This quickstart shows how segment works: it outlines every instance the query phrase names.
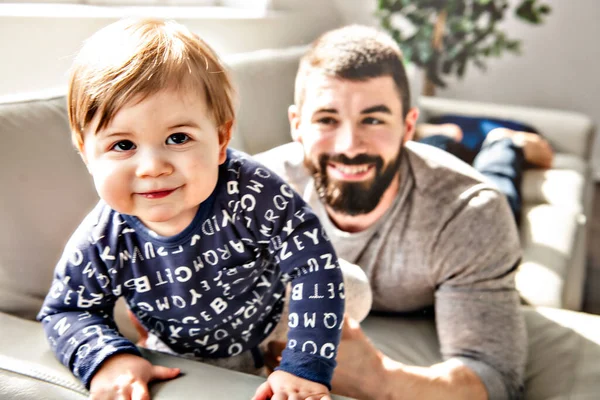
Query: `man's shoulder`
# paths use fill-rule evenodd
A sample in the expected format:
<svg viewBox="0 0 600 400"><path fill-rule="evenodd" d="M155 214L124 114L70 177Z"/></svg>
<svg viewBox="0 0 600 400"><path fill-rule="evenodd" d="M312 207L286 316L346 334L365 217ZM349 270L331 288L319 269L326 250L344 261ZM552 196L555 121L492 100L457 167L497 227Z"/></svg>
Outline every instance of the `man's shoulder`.
<svg viewBox="0 0 600 400"><path fill-rule="evenodd" d="M505 196L491 184L487 182L485 177L472 167L447 152L425 144L411 143L406 145L406 152L410 165L414 183L414 187L412 195L412 203L418 210L413 209L419 221L419 226L426 227L429 231L437 229L446 229L448 225L463 226L472 233L483 234L493 228L500 231L505 228L509 235L513 234L514 219L511 213Z"/></svg>
<svg viewBox="0 0 600 400"><path fill-rule="evenodd" d="M422 143L411 143L406 146L406 152L414 179L414 191L412 195L414 239L427 244L431 267L437 269L435 275L439 277L451 277L477 275L483 277L493 275L501 269L497 276L507 273L513 266L520 256L520 248L516 226L505 196L489 183L485 182L485 177L469 165L440 149ZM464 254L477 254L477 259L471 259L467 265L462 263L469 258Z"/></svg>
<svg viewBox="0 0 600 400"><path fill-rule="evenodd" d="M476 188L496 191L496 189L488 183L485 177L470 165L445 151L429 145L411 141L407 143L405 147L408 160L414 180L416 190L425 196L437 198L444 197L446 202L448 197L457 197Z"/></svg>

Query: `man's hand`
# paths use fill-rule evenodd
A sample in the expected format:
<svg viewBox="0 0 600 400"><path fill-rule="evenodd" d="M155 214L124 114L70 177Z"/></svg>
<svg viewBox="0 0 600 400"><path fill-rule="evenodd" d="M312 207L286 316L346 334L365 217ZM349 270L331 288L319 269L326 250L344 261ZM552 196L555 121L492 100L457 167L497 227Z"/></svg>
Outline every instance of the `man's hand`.
<svg viewBox="0 0 600 400"><path fill-rule="evenodd" d="M357 321L345 316L341 339L336 360L337 364L332 381L332 392L349 397L359 399L385 398L384 394L387 390L385 361L386 357L376 348L363 331Z"/></svg>
<svg viewBox="0 0 600 400"><path fill-rule="evenodd" d="M515 145L521 147L526 161L535 166L548 169L552 167L554 156L554 151L548 141L539 134L525 131L517 131L506 128L495 128L489 132L486 138L486 141L492 141L506 138L510 138Z"/></svg>
<svg viewBox="0 0 600 400"><path fill-rule="evenodd" d="M304 379L283 371L275 371L269 375L268 380L257 389L252 400L331 400L328 388L321 384Z"/></svg>
<svg viewBox="0 0 600 400"><path fill-rule="evenodd" d="M161 366L155 366L143 358L132 354L118 354L107 359L93 377L90 386L90 400L149 400L150 398L148 387L148 383L155 380L163 380L175 378L179 375L180 371L178 368L169 368Z"/></svg>

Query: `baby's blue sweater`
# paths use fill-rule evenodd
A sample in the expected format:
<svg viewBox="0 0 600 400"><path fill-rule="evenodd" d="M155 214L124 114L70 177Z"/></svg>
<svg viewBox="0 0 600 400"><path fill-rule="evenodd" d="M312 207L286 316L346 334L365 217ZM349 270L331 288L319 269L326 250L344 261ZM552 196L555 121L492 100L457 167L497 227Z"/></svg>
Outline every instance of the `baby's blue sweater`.
<svg viewBox="0 0 600 400"><path fill-rule="evenodd" d="M300 197L274 173L241 152L228 149L228 159L220 166L218 183L209 198L201 204L193 221L183 232L171 237L162 237L149 230L135 217L118 213L101 201L82 223L71 238L56 268L52 287L39 314L52 349L60 360L88 387L93 376L106 358L119 353L140 354L135 345L119 334L113 318L113 309L116 299L122 296L143 325L177 353L188 356L218 358L233 356L257 347L273 329L279 320L284 301L285 283L292 281L288 343L279 369L330 386L343 316L343 280L334 251L317 218Z"/></svg>

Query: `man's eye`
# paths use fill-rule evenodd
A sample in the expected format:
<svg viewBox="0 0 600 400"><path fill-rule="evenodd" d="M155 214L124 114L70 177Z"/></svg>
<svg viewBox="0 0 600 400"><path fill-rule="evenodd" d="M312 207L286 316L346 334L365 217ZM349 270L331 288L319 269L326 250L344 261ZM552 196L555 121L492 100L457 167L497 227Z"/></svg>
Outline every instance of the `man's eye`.
<svg viewBox="0 0 600 400"><path fill-rule="evenodd" d="M337 123L337 122L334 118L328 117L324 117L317 120L318 125L319 124L328 125L332 125Z"/></svg>
<svg viewBox="0 0 600 400"><path fill-rule="evenodd" d="M169 136L166 142L168 144L183 144L189 141L190 137L186 134L182 133L176 133Z"/></svg>
<svg viewBox="0 0 600 400"><path fill-rule="evenodd" d="M122 152L131 150L135 148L135 144L132 142L128 140L123 140L114 144L111 149L117 151Z"/></svg>
<svg viewBox="0 0 600 400"><path fill-rule="evenodd" d="M379 119L372 117L368 117L363 120L363 122L364 124L369 125L378 125L383 123L383 121Z"/></svg>

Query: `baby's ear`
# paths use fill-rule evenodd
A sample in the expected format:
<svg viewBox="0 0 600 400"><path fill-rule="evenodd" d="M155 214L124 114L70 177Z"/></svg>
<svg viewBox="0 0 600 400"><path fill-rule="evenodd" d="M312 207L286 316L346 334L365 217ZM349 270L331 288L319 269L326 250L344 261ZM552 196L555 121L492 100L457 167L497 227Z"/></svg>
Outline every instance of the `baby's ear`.
<svg viewBox="0 0 600 400"><path fill-rule="evenodd" d="M219 139L219 164L222 164L227 159L226 151L230 141L231 140L232 130L234 122L233 120L228 121L221 126L218 131Z"/></svg>
<svg viewBox="0 0 600 400"><path fill-rule="evenodd" d="M74 146L77 152L86 166L86 167L90 173L91 173L87 158L85 154L83 141L79 140L77 140L74 144Z"/></svg>
<svg viewBox="0 0 600 400"><path fill-rule="evenodd" d="M84 163L86 167L86 168L91 175L92 172L90 166L84 152L82 151L78 151L78 153Z"/></svg>

